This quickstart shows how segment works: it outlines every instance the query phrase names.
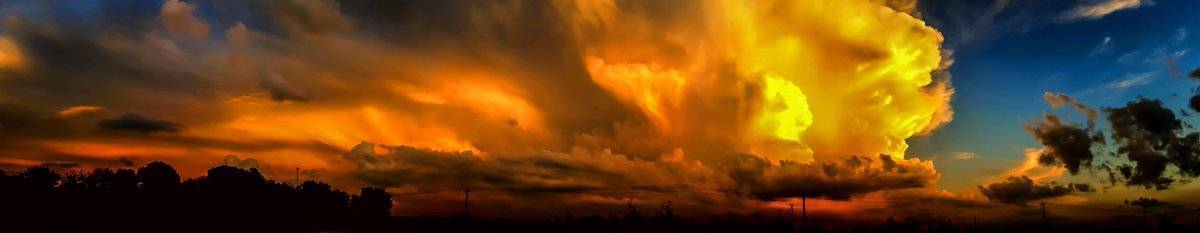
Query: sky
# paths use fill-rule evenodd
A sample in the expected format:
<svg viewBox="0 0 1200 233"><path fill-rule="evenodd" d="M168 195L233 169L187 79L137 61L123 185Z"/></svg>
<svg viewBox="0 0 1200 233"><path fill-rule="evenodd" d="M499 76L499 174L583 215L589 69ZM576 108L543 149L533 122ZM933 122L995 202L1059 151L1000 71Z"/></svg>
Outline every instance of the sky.
<svg viewBox="0 0 1200 233"><path fill-rule="evenodd" d="M1065 2L1047 3L1035 1L1004 1L964 3L960 1L928 1L922 3L929 21L948 37L945 49L953 50L955 63L950 69L957 92L953 101L956 112L954 121L926 139L918 139L914 149L919 154L949 158L967 152L978 161L945 161L964 165L943 166L943 185L968 187L978 183L981 177L1021 162L1025 149L1040 147L1038 143L1022 126L1048 112L1083 121L1083 115L1072 114L1071 108L1051 108L1042 98L1045 92L1064 93L1094 108L1120 106L1140 96L1159 99L1176 108L1184 107L1195 84L1184 76L1200 62L1191 55L1195 38L1189 34L1200 21L1187 15L1198 5L1185 1L1127 1L1144 3L1101 16L1066 20L1061 18L1081 6Z"/></svg>
<svg viewBox="0 0 1200 233"><path fill-rule="evenodd" d="M1200 65L1191 51L1198 19L1188 16L1200 3L1162 0L996 1L815 0L811 1L295 1L0 1L0 168L10 174L35 165L65 170L140 166L152 161L166 161L191 178L218 164L258 170L275 180L315 179L348 190L364 186L382 186L395 195L394 215L449 214L455 209L403 203L456 206L462 188L472 189L485 216L530 216L569 209L602 213L627 203L677 203L677 209L698 214L780 209L802 197L814 198L814 210L848 217L867 212L947 214L964 208L987 209L998 215L1020 215L1030 201L1045 200L1068 207L1073 215L1088 216L1086 208L1112 208L1128 198L1151 197L1185 205L1200 187L1188 181L1200 172L1200 135L1189 135L1197 108L1188 108L1195 84L1189 73Z"/></svg>

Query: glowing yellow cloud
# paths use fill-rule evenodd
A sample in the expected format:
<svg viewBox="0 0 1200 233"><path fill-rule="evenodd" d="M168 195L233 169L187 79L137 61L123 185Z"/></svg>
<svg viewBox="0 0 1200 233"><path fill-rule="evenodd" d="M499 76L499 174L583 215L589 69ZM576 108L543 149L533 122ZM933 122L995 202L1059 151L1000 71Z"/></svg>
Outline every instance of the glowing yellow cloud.
<svg viewBox="0 0 1200 233"><path fill-rule="evenodd" d="M733 116L737 121L728 132L746 139L734 143L746 150L781 159L815 158L826 161L851 155L887 154L899 159L904 158L909 137L929 132L950 121L949 99L953 92L946 81L934 81L933 74L942 63L941 34L908 14L888 8L884 3L902 6L912 5L899 1L817 0L813 1L710 1L702 3L703 24L672 24L672 20L622 12L610 1L590 1L563 8L579 10L575 28L585 45L586 58L593 81L617 97L638 107L668 137L693 137L695 132L714 127L706 118L719 118L724 115L748 112L749 117ZM741 87L737 85L694 85L694 83L720 82L751 86L751 96L734 96L737 100L715 97Z"/></svg>

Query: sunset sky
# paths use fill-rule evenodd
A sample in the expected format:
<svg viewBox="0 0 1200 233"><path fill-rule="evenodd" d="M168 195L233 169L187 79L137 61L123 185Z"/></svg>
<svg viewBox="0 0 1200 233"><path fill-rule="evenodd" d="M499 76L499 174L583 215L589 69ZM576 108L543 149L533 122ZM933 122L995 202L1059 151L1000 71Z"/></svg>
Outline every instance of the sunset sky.
<svg viewBox="0 0 1200 233"><path fill-rule="evenodd" d="M365 186L382 186L395 195L394 215L447 214L456 210L463 188L474 189L481 214L499 216L569 211L603 213L630 202L654 206L669 200L694 214L781 209L806 195L814 210L849 216L865 212L950 212L983 209L999 216L1025 212L1025 203L1042 200L1061 206L1067 214L1088 218L1095 209L1114 210L1125 200L1147 196L1194 208L1200 185L1190 181L1200 173L1200 142L1189 137L1199 109L1188 105L1196 86L1195 30L1200 30L1200 2L1163 0L981 1L925 0L688 1L581 0L577 1L46 1L0 0L0 169L11 174L36 165L65 170L137 166L164 160L191 178L218 164L260 169L268 178L294 183L297 167L302 179L319 180L347 190Z"/></svg>

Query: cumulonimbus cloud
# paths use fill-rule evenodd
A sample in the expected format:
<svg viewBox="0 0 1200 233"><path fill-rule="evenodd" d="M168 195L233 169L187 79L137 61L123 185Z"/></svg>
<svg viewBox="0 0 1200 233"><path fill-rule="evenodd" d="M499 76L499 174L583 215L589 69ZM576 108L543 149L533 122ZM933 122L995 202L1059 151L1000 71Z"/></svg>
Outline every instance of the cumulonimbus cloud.
<svg viewBox="0 0 1200 233"><path fill-rule="evenodd" d="M112 0L98 3L95 9L113 13L85 21L57 19L68 14L33 1L12 3L25 9L5 18L3 34L19 50L20 66L6 66L0 84L0 100L34 109L12 118L36 123L4 137L18 142L0 142L0 154L35 147L37 155L20 158L33 161L63 154L111 162L129 156L178 164L182 175L196 175L229 154L275 166L327 171L334 183L345 185L375 185L398 189L446 190L461 186L514 193L619 191L662 192L686 190L759 201L807 196L842 200L883 190L931 187L939 177L932 163L907 154L909 138L930 134L954 118L949 99L955 94L945 69L942 35L913 15L913 2L856 0L631 2L593 0L583 1L448 2L444 1L300 1L168 2L131 7ZM49 118L65 106L98 106L105 112ZM390 146L387 153L365 154L350 149L364 140ZM138 112L139 116L111 116L123 112ZM0 119L5 127L18 120ZM209 12L203 9L239 9Z"/></svg>

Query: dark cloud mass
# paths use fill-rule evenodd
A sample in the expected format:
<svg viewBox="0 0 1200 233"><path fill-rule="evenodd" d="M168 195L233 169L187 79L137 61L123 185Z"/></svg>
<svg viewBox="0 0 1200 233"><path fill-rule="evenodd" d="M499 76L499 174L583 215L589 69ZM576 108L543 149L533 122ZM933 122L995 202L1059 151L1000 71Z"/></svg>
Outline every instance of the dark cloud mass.
<svg viewBox="0 0 1200 233"><path fill-rule="evenodd" d="M272 100L279 102L289 101L304 102L308 102L313 94L309 93L303 93L294 89L280 76L274 73L270 73L261 79L259 85L262 88L268 91Z"/></svg>
<svg viewBox="0 0 1200 233"><path fill-rule="evenodd" d="M1089 192L1093 191L1089 185L1085 184L1077 184L1071 183L1066 185L1046 184L1037 184L1031 179L1022 175L1021 177L1008 177L1004 180L1000 182L978 187L979 191L991 201L1009 204L1020 205L1025 205L1031 201L1062 196L1075 192Z"/></svg>
<svg viewBox="0 0 1200 233"><path fill-rule="evenodd" d="M849 157L840 162L810 163L802 163L790 161L781 161L779 166L773 166L763 159L752 156L736 157L733 162L725 164L729 175L739 187L738 191L766 200L803 196L828 198L838 200L846 200L854 196L879 190L930 187L940 174L933 170L931 164L918 162L911 160L895 161L888 155L880 155L876 158L857 156Z"/></svg>
<svg viewBox="0 0 1200 233"><path fill-rule="evenodd" d="M1196 157L1195 150L1191 150L1192 146L1181 144L1178 134L1182 127L1181 123L1175 116L1174 112L1162 106L1162 102L1157 100L1139 99L1119 108L1108 108L1104 110L1108 115L1108 119L1113 133L1112 137L1118 145L1117 152L1135 164L1117 165L1118 169L1129 185L1139 185L1148 188L1167 189L1175 180L1164 176L1168 165L1176 162L1175 159L1190 159ZM1168 157L1168 154L1175 154L1175 157Z"/></svg>
<svg viewBox="0 0 1200 233"><path fill-rule="evenodd" d="M1094 145L1104 143L1098 132L1092 132L1091 128L1082 128L1076 125L1065 124L1056 116L1047 114L1043 121L1036 121L1025 127L1047 148L1039 157L1039 162L1046 165L1064 165L1072 175L1079 172L1081 167L1090 167L1095 156L1091 150Z"/></svg>
<svg viewBox="0 0 1200 233"><path fill-rule="evenodd" d="M1167 189L1181 179L1200 177L1200 133L1194 132L1188 133L1184 132L1183 122L1170 109L1163 107L1162 101L1140 98L1121 107L1102 109L1109 123L1112 138L1117 147L1113 154L1131 163L1123 163L1119 161L1107 161L1099 167L1101 171L1107 173L1107 182L1114 184L1122 182L1128 185L1160 190ZM1045 120L1032 122L1026 128L1047 148L1038 161L1045 165L1063 165L1073 174L1077 174L1081 168L1090 168L1092 161L1096 160L1093 149L1102 150L1094 146L1106 143L1099 130L1094 129L1091 119L1087 128L1062 123L1056 115L1046 115ZM1047 94L1045 99L1053 105L1073 102L1068 96ZM1178 176L1168 173L1172 167Z"/></svg>
<svg viewBox="0 0 1200 233"><path fill-rule="evenodd" d="M1163 148L1176 137L1176 133L1182 128L1181 123L1175 116L1174 112L1162 106L1162 101L1152 100L1142 98L1129 103L1119 108L1105 108L1113 133L1113 137L1118 143L1125 144L1145 143L1157 149Z"/></svg>
<svg viewBox="0 0 1200 233"><path fill-rule="evenodd" d="M180 132L184 129L182 125L178 123L162 120L151 119L134 113L126 113L114 119L108 119L98 122L98 127L102 129L118 131L128 131L142 133L155 133L160 132L175 133Z"/></svg>
<svg viewBox="0 0 1200 233"><path fill-rule="evenodd" d="M732 195L742 195L763 200L768 200L804 196L846 200L851 197L881 190L930 187L938 175L930 163L911 160L895 161L889 156L881 155L876 158L855 156L840 162L808 163L785 161L778 165L773 165L763 158L752 155L738 155L721 164L708 166L693 162L677 161L644 161L605 151L593 152L577 150L570 154L544 152L485 159L467 152L438 152L403 146L385 148L390 152L379 156L373 155L375 144L363 143L345 157L358 165L357 175L372 184L388 187L414 186L424 192L439 191L454 187L469 187L476 190L498 190L516 192L618 192L644 191L668 193L683 192L707 192L719 190Z"/></svg>
<svg viewBox="0 0 1200 233"><path fill-rule="evenodd" d="M729 182L706 167L695 163L632 160L623 155L613 154L607 150L594 153L578 150L571 154L543 152L486 159L468 152L440 152L403 146L383 147L389 152L378 156L374 154L375 144L365 142L346 155L346 159L352 161L358 166L357 175L369 183L386 187L412 186L426 192L442 191L447 188L467 187L476 190L495 190L517 192L588 192L611 191L655 191L664 192L713 190L715 185Z"/></svg>

